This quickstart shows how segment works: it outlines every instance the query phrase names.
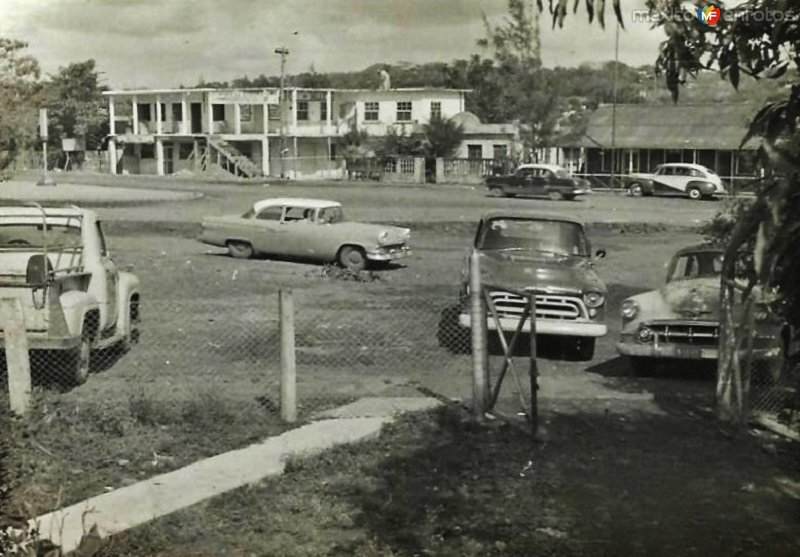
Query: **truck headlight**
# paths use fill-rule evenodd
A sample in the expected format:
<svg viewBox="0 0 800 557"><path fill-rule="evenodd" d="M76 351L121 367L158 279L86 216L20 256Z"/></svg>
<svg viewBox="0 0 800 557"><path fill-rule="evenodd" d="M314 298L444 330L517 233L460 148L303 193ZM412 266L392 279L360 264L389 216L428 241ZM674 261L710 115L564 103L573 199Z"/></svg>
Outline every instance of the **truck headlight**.
<svg viewBox="0 0 800 557"><path fill-rule="evenodd" d="M603 305L605 298L603 293L597 292L588 292L584 294L583 299L587 307L592 308L597 308Z"/></svg>
<svg viewBox="0 0 800 557"><path fill-rule="evenodd" d="M632 300L625 300L621 306L620 312L622 317L626 320L631 320L635 318L638 314L640 309L639 304Z"/></svg>

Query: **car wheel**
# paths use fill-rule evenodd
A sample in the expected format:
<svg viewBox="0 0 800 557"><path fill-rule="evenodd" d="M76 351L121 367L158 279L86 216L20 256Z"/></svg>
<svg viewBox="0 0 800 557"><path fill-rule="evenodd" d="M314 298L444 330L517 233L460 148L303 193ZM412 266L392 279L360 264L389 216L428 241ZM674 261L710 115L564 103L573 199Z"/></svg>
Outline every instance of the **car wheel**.
<svg viewBox="0 0 800 557"><path fill-rule="evenodd" d="M495 197L502 197L503 193L501 188L489 188L489 195Z"/></svg>
<svg viewBox="0 0 800 557"><path fill-rule="evenodd" d="M548 193L548 197L550 200L557 201L564 200L565 198L564 194L562 192L555 190L550 190Z"/></svg>
<svg viewBox="0 0 800 557"><path fill-rule="evenodd" d="M129 329L123 338L120 346L122 353L127 353L132 349L134 345L138 344L140 335L139 326L139 301L131 299L129 306L129 313L128 317Z"/></svg>
<svg viewBox="0 0 800 557"><path fill-rule="evenodd" d="M338 261L341 266L352 271L362 271L366 266L367 259L363 249L355 246L345 246L340 249L338 257Z"/></svg>
<svg viewBox="0 0 800 557"><path fill-rule="evenodd" d="M690 187L687 191L689 198L693 200L701 200L703 196L701 190L695 187Z"/></svg>
<svg viewBox="0 0 800 557"><path fill-rule="evenodd" d="M239 259L248 259L252 257L254 253L254 251L252 247L249 243L236 241L228 241L227 245L229 253L232 257Z"/></svg>
<svg viewBox="0 0 800 557"><path fill-rule="evenodd" d="M644 193L643 190L642 185L638 183L634 183L630 185L629 190L628 190L630 195L634 197L642 197Z"/></svg>
<svg viewBox="0 0 800 557"><path fill-rule="evenodd" d="M81 339L79 346L70 352L64 367L60 368L59 379L61 386L67 389L79 386L85 383L88 379L90 368L92 347L90 338L84 334Z"/></svg>

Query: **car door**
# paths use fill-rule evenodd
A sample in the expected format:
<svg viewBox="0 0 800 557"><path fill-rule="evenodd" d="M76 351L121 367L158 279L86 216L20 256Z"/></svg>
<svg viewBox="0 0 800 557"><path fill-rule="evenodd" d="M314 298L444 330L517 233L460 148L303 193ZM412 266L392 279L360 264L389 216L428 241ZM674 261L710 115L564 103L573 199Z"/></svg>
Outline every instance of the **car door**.
<svg viewBox="0 0 800 557"><path fill-rule="evenodd" d="M675 179L674 172L674 167L670 166L663 166L658 169L654 175L654 187L655 193L662 193L666 191L672 191L673 185Z"/></svg>
<svg viewBox="0 0 800 557"><path fill-rule="evenodd" d="M289 256L301 258L317 258L319 250L324 240L321 236L324 231L318 224L316 218L316 209L303 206L287 206L283 218L281 227L283 231L282 240L284 253Z"/></svg>
<svg viewBox="0 0 800 557"><path fill-rule="evenodd" d="M534 169L530 168L523 168L518 170L515 181L514 181L512 193L516 195L529 195L533 188L533 175Z"/></svg>
<svg viewBox="0 0 800 557"><path fill-rule="evenodd" d="M278 206L271 206L263 209L254 215L246 224L246 229L245 234L256 252L268 254L283 254L283 241L282 239L285 234L285 230L281 223L284 207Z"/></svg>

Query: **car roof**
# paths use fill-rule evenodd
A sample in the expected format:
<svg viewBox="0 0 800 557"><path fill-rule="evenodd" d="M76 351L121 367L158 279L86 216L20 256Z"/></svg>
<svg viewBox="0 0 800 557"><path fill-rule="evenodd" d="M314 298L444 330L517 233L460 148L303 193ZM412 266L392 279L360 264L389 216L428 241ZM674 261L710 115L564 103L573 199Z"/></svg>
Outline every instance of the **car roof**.
<svg viewBox="0 0 800 557"><path fill-rule="evenodd" d="M0 217L8 216L41 217L43 213L49 217L96 217L94 211L83 209L73 206L37 206L20 204L18 205L0 205Z"/></svg>
<svg viewBox="0 0 800 557"><path fill-rule="evenodd" d="M682 248L675 253L676 258L678 256L685 255L690 253L705 252L715 252L724 253L724 247L718 244L712 243L701 243Z"/></svg>
<svg viewBox="0 0 800 557"><path fill-rule="evenodd" d="M272 198L256 201L253 205L254 210L260 211L268 207L277 206L295 206L318 209L318 208L337 207L341 206L340 202L326 200L305 198L280 197L282 198Z"/></svg>
<svg viewBox="0 0 800 557"><path fill-rule="evenodd" d="M558 165L554 164L527 163L519 165L517 169L528 168L543 168L555 172L559 170L565 170L564 168Z"/></svg>
<svg viewBox="0 0 800 557"><path fill-rule="evenodd" d="M711 171L707 167L698 164L692 163L664 163L657 166L659 167L678 167L691 168L704 171Z"/></svg>
<svg viewBox="0 0 800 557"><path fill-rule="evenodd" d="M572 217L555 213L546 213L516 209L510 210L495 210L489 211L483 214L482 219L486 220L498 218L513 218L518 219L543 220L569 222L583 226L583 222Z"/></svg>

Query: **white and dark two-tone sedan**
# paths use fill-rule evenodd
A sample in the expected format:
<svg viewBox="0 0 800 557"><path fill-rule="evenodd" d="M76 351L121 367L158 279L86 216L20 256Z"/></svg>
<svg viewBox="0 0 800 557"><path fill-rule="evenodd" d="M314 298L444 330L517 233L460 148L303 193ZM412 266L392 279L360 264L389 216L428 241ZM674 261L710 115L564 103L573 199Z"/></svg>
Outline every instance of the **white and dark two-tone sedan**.
<svg viewBox="0 0 800 557"><path fill-rule="evenodd" d="M249 258L259 254L336 263L355 271L364 269L369 262L388 262L406 257L411 253L407 245L411 230L394 226L354 222L346 220L341 204L334 201L298 198L274 198L257 201L245 214L203 218L200 241L213 246L226 247L232 257Z"/></svg>

